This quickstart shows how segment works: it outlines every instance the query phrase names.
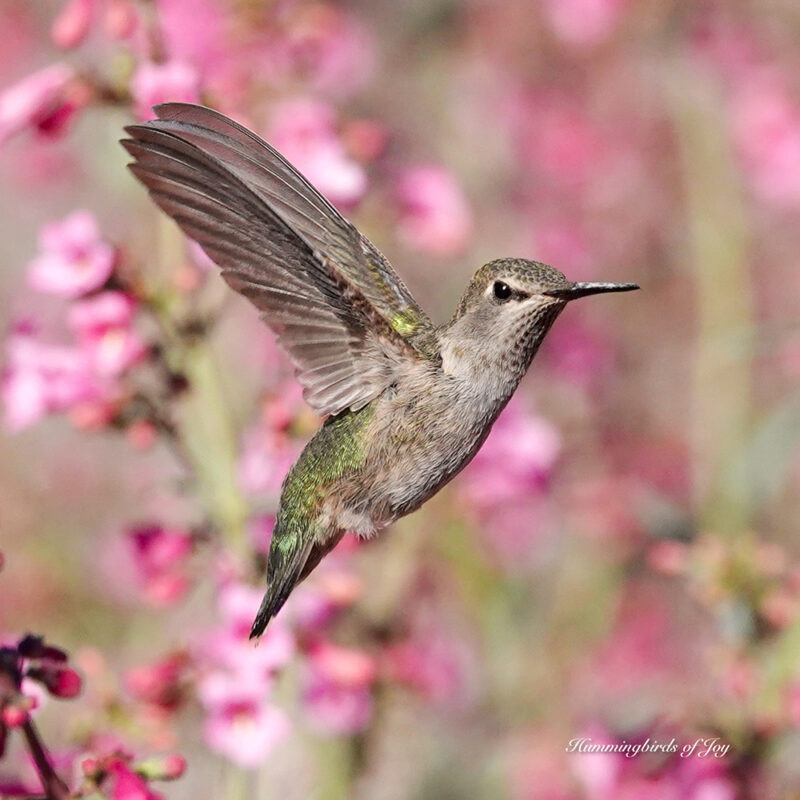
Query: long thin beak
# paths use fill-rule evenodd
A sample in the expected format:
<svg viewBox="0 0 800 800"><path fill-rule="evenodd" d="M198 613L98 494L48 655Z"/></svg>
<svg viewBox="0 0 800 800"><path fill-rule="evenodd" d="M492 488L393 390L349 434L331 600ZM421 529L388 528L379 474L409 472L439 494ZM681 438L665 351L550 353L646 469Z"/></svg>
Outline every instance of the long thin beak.
<svg viewBox="0 0 800 800"><path fill-rule="evenodd" d="M638 285L631 283L584 282L575 282L566 287L562 288L544 291L542 294L549 296L556 297L568 301L578 298L594 294L610 292L625 292L639 289Z"/></svg>

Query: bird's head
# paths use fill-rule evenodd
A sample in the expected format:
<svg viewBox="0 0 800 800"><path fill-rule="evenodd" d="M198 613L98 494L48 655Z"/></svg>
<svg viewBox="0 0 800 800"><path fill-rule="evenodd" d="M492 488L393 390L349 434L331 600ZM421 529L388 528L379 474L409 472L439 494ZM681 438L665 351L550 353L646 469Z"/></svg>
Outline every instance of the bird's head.
<svg viewBox="0 0 800 800"><path fill-rule="evenodd" d="M468 357L467 347L477 348L476 357L488 366L496 362L504 369L523 374L552 323L569 301L592 294L633 290L639 287L629 283L593 283L571 282L558 270L539 262L511 258L492 261L479 269L468 286L448 327L448 341Z"/></svg>

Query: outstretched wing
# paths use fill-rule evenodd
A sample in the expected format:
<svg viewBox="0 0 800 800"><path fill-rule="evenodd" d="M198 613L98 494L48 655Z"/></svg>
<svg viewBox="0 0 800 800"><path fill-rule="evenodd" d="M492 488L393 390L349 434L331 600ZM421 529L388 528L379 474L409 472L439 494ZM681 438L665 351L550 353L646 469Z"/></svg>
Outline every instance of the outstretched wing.
<svg viewBox="0 0 800 800"><path fill-rule="evenodd" d="M210 109L189 104L169 103L155 107L160 119L126 128L131 138L121 142L135 159L130 168L158 204L221 267L224 278L235 289L249 298L260 310L293 361L307 401L321 415L362 407L391 383L402 359L427 358L433 326L384 257L348 222L275 150L237 123Z"/></svg>

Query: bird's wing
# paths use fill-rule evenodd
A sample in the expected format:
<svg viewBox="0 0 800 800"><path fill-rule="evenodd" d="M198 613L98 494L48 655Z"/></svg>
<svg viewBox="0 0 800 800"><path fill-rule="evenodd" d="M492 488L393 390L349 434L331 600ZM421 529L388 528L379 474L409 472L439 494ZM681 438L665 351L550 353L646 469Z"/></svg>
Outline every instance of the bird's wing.
<svg viewBox="0 0 800 800"><path fill-rule="evenodd" d="M155 201L221 268L227 283L253 301L294 362L307 402L323 416L361 407L391 384L403 359L429 358L432 324L381 253L331 206L284 158L257 136L221 114L200 106L169 102L155 108L160 119L126 128L131 138L121 142L135 160L129 168L147 188Z"/></svg>

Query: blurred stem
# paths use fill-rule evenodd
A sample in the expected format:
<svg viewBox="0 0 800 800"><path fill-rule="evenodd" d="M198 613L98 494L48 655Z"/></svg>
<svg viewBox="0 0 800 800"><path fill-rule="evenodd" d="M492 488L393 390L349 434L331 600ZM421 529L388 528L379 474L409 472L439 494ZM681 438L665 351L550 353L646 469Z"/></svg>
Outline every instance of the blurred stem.
<svg viewBox="0 0 800 800"><path fill-rule="evenodd" d="M244 525L247 513L247 505L237 484L237 455L236 438L221 389L221 379L208 344L202 341L187 350L184 369L191 388L183 404L183 430L186 446L212 519L219 527L229 544L240 550L244 545Z"/></svg>
<svg viewBox="0 0 800 800"><path fill-rule="evenodd" d="M69 790L65 783L59 778L54 769L36 728L31 718L27 717L22 729L38 774L45 792L46 800L66 800L69 796Z"/></svg>
<svg viewBox="0 0 800 800"><path fill-rule="evenodd" d="M743 203L717 87L684 64L672 62L668 78L674 124L678 140L688 218L690 270L695 283L698 328L693 375L693 450L695 501L700 526L732 536L746 532L751 521L753 500L747 469L743 467L751 420L751 376L754 329Z"/></svg>
<svg viewBox="0 0 800 800"><path fill-rule="evenodd" d="M224 796L225 800L249 800L251 796L248 785L249 781L249 776L245 771L232 765L226 765L225 776L225 787Z"/></svg>
<svg viewBox="0 0 800 800"><path fill-rule="evenodd" d="M322 772L319 789L314 795L320 800L351 800L353 793L353 745L350 737L337 737L325 740L320 747L320 763Z"/></svg>
<svg viewBox="0 0 800 800"><path fill-rule="evenodd" d="M185 376L190 387L182 402L179 424L174 428L173 447L177 444L181 459L188 462L197 479L199 489L212 522L220 529L228 544L240 551L244 548L244 526L247 514L247 504L237 484L237 447L235 427L228 411L222 388L222 379L207 336L187 342L175 328L174 319L180 315L181 297L172 286L170 276L176 264L180 264L184 256L178 229L171 223L161 223L159 239L159 269L155 294L158 299L160 321L170 341L171 367Z"/></svg>

